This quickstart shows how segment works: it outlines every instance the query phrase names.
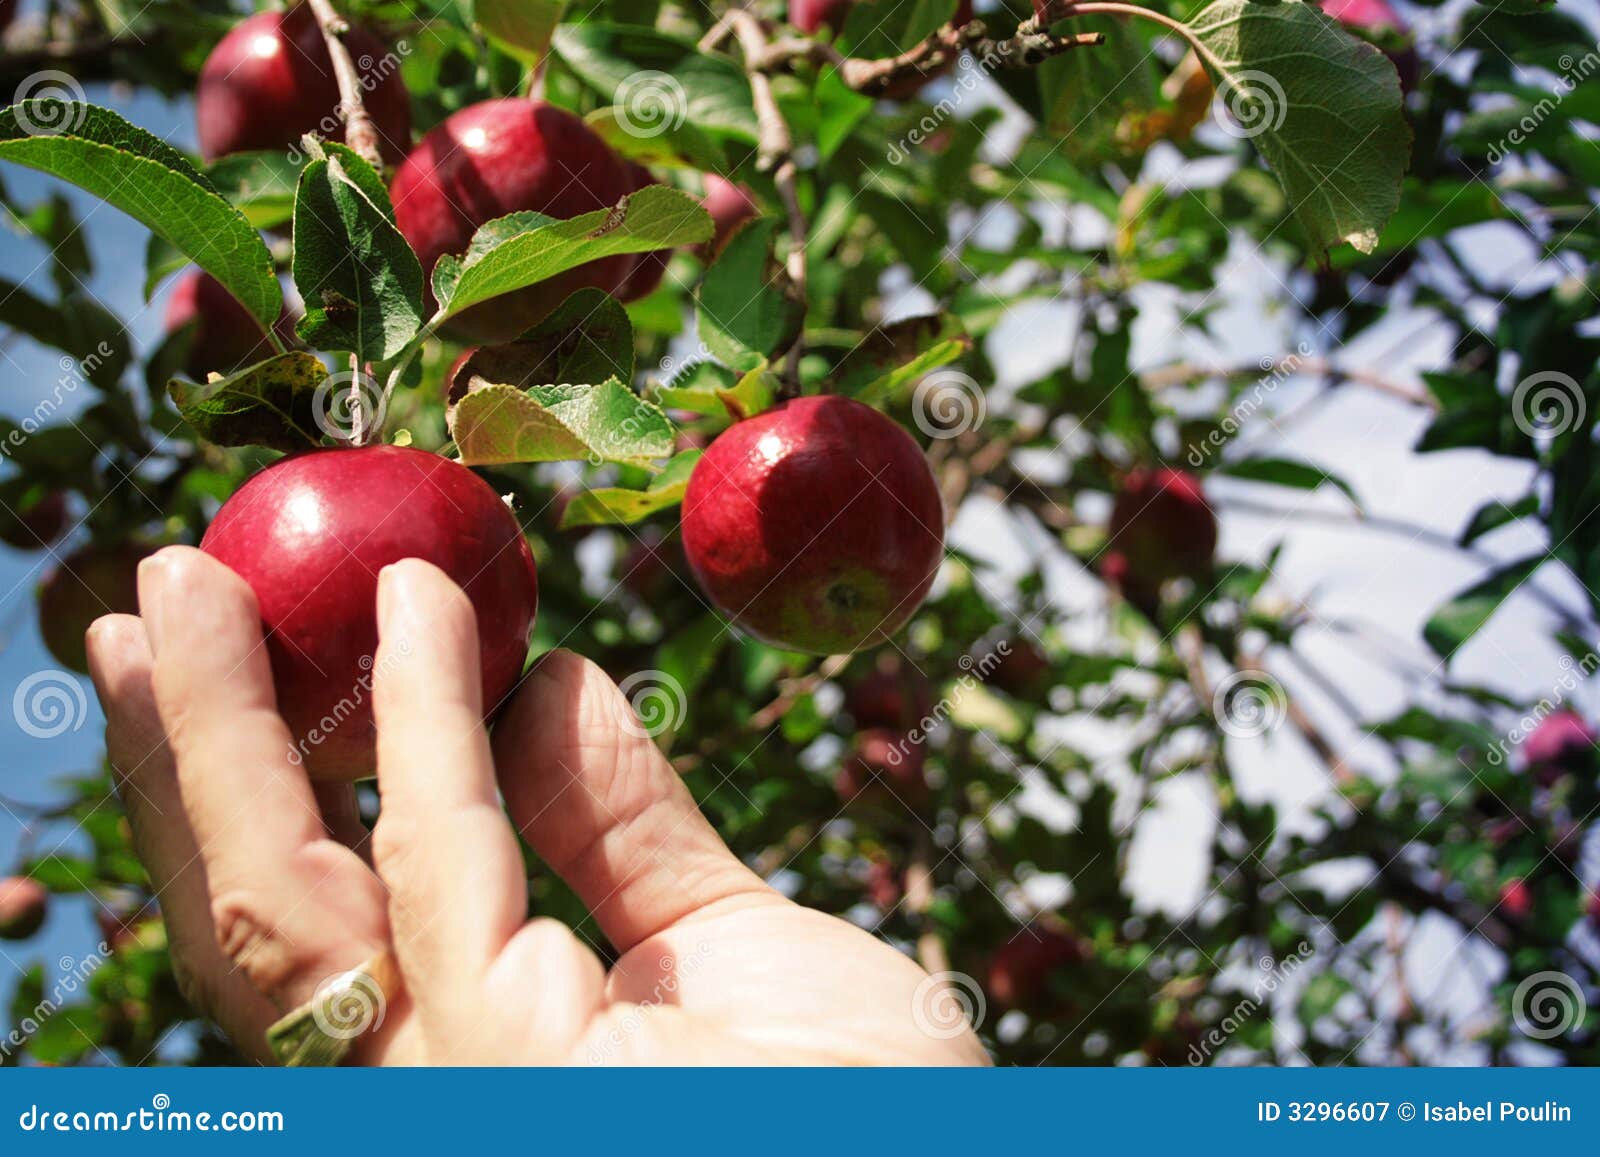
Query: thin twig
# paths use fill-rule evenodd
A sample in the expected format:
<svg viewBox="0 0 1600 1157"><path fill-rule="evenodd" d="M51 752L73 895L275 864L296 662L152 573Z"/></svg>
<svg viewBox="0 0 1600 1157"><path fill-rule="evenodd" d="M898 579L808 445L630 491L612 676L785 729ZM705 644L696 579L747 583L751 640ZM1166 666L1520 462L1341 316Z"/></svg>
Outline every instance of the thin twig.
<svg viewBox="0 0 1600 1157"><path fill-rule="evenodd" d="M756 16L742 9L729 11L725 16L740 45L751 89L758 130L757 169L771 172L786 212L790 246L786 260L787 290L805 308L807 287L806 245L809 227L799 203L797 185L798 171L792 156L793 138L776 100L771 83L769 44L765 30ZM803 330L788 350L780 393L785 399L799 395L799 364L804 348Z"/></svg>
<svg viewBox="0 0 1600 1157"><path fill-rule="evenodd" d="M340 97L340 110L345 122L345 139L348 146L381 173L383 165L379 134L364 104L362 79L344 40L352 27L334 8L330 0L307 0L317 20L329 52Z"/></svg>

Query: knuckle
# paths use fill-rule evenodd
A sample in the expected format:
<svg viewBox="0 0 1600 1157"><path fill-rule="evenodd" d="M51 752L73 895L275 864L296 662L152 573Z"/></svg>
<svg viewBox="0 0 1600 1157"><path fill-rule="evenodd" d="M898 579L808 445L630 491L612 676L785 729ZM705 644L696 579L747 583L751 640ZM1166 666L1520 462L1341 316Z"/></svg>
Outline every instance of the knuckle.
<svg viewBox="0 0 1600 1157"><path fill-rule="evenodd" d="M254 988L269 996L286 989L302 968L293 945L270 914L270 907L262 894L248 890L236 890L219 894L212 903L212 915L219 949L246 977Z"/></svg>

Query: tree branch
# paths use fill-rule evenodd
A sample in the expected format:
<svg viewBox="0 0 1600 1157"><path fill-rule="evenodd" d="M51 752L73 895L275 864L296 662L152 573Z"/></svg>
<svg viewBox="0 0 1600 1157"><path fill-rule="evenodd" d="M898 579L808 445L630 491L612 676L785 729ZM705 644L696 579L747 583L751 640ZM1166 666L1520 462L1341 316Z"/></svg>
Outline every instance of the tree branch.
<svg viewBox="0 0 1600 1157"><path fill-rule="evenodd" d="M364 105L364 84L344 40L350 31L350 25L332 6L331 0L307 0L317 20L329 52L340 97L340 109L345 121L345 138L348 146L381 173L383 164L378 131Z"/></svg>

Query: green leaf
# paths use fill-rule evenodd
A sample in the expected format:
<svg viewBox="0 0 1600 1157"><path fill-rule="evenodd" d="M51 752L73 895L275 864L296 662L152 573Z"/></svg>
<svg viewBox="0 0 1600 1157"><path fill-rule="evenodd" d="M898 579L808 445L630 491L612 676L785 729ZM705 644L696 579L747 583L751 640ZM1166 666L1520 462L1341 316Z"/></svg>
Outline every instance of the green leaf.
<svg viewBox="0 0 1600 1157"><path fill-rule="evenodd" d="M1509 505L1498 500L1491 500L1480 507L1471 518L1458 539L1459 545L1466 546L1494 530L1526 517L1536 515L1541 508L1538 494L1529 494Z"/></svg>
<svg viewBox="0 0 1600 1157"><path fill-rule="evenodd" d="M855 344L831 374L834 392L852 396L869 405L877 405L908 384L962 356L971 349L972 342L957 318L947 314L934 314L915 317L875 328Z"/></svg>
<svg viewBox="0 0 1600 1157"><path fill-rule="evenodd" d="M600 488L580 493L569 502L562 516L560 529L590 525L625 525L639 522L660 511L681 504L687 481L663 488L640 491L617 488Z"/></svg>
<svg viewBox="0 0 1600 1157"><path fill-rule="evenodd" d="M530 67L538 66L548 48L551 37L560 21L565 7L564 0L473 0L474 21L495 45Z"/></svg>
<svg viewBox="0 0 1600 1157"><path fill-rule="evenodd" d="M1533 574L1545 562L1545 556L1541 554L1528 557L1500 568L1478 583L1456 595L1430 617L1423 630L1424 639L1436 653L1447 660L1482 627L1510 594Z"/></svg>
<svg viewBox="0 0 1600 1157"><path fill-rule="evenodd" d="M1344 241L1365 254L1375 250L1382 228L1397 208L1402 177L1409 162L1411 139L1395 69L1377 48L1347 32L1314 5L1295 0L1213 0L1190 20L1189 31L1218 88L1218 94L1238 122L1238 134L1249 137L1278 178L1314 251L1325 251Z"/></svg>
<svg viewBox="0 0 1600 1157"><path fill-rule="evenodd" d="M131 357L127 331L122 322L85 294L75 293L59 303L46 302L21 286L0 277L0 324L37 342L69 355L59 366L60 373L52 388L56 392L69 392L84 378L103 390L115 388Z"/></svg>
<svg viewBox="0 0 1600 1157"><path fill-rule="evenodd" d="M144 300L149 302L162 282L172 274L190 265L188 257L158 233L151 233L147 244L145 257L146 275L142 289Z"/></svg>
<svg viewBox="0 0 1600 1157"><path fill-rule="evenodd" d="M242 212L251 225L258 229L274 228L289 223L293 216L296 188L300 178L301 164L288 151L275 151L234 153L217 159L206 169L206 176L219 191Z"/></svg>
<svg viewBox="0 0 1600 1157"><path fill-rule="evenodd" d="M0 110L0 157L72 182L136 219L161 235L224 285L268 331L276 323L283 304L269 251L252 226L179 151L106 109L49 99L37 99ZM44 134L29 129L41 125L60 126L59 132Z"/></svg>
<svg viewBox="0 0 1600 1157"><path fill-rule="evenodd" d="M775 376L769 372L767 360L763 357L758 363L742 375L732 388L718 390L717 394L728 416L736 422L758 415L772 406L777 396L780 384Z"/></svg>
<svg viewBox="0 0 1600 1157"><path fill-rule="evenodd" d="M1159 104L1153 56L1138 24L1111 17L1094 16L1073 19L1073 32L1097 32L1106 36L1103 44L1090 49L1064 52L1044 60L1036 70L1046 128L1057 137L1066 156L1092 160L1126 150L1131 139L1123 127L1130 116L1149 112Z"/></svg>
<svg viewBox="0 0 1600 1157"><path fill-rule="evenodd" d="M839 49L851 56L873 59L895 56L914 47L950 20L955 12L956 0L880 0L852 4L847 8L842 30L837 28Z"/></svg>
<svg viewBox="0 0 1600 1157"><path fill-rule="evenodd" d="M293 274L306 308L296 332L314 348L349 351L363 362L382 362L400 353L422 325L423 272L417 256L393 223L386 193L378 204L364 190L376 182L370 166L352 153L315 157L302 172L295 207Z"/></svg>
<svg viewBox="0 0 1600 1157"><path fill-rule="evenodd" d="M633 330L622 305L599 289L585 288L573 294L545 320L512 343L479 348L462 369L488 384L511 385L520 388L553 384L598 383L614 378L624 383L632 380L634 369Z"/></svg>
<svg viewBox="0 0 1600 1157"><path fill-rule="evenodd" d="M1253 458L1225 463L1217 468L1217 473L1246 480L1305 490L1314 490L1325 483L1333 485L1343 493L1359 508L1360 504L1352 487L1341 478L1313 464L1294 460L1274 458Z"/></svg>
<svg viewBox="0 0 1600 1157"><path fill-rule="evenodd" d="M479 465L570 460L611 461L643 465L672 455L674 428L662 410L613 379L597 385L549 385L525 391L506 385L491 385L471 391L454 406L452 430L463 464Z"/></svg>
<svg viewBox="0 0 1600 1157"><path fill-rule="evenodd" d="M693 40L667 35L645 27L629 26L595 21L559 27L552 40L552 51L583 81L627 113L642 135L687 123L711 135L736 137L754 143L758 133L749 83L742 67L727 55L701 53Z"/></svg>
<svg viewBox="0 0 1600 1157"><path fill-rule="evenodd" d="M687 365L667 383L654 386L650 391L651 396L662 406L712 417L725 417L728 413L722 396L727 392L736 389L742 376L713 361L697 361Z"/></svg>
<svg viewBox="0 0 1600 1157"><path fill-rule="evenodd" d="M726 171L729 167L727 152L720 142L687 120L677 123L666 121L658 132L641 134L625 108L607 107L592 111L585 119L587 125L621 155L646 165L670 165L706 171Z"/></svg>
<svg viewBox="0 0 1600 1157"><path fill-rule="evenodd" d="M304 351L292 351L250 366L232 375L202 385L176 378L168 384L168 392L183 418L207 441L224 446L256 445L284 451L302 450L317 445L323 432L318 422L317 389L328 377L327 367L316 357Z"/></svg>
<svg viewBox="0 0 1600 1157"><path fill-rule="evenodd" d="M714 356L735 370L746 371L788 347L797 336L804 317L804 306L788 292L786 275L772 253L772 237L779 224L772 218L757 218L738 230L706 273L697 299L698 335Z"/></svg>
<svg viewBox="0 0 1600 1157"><path fill-rule="evenodd" d="M594 260L618 254L639 253L703 242L711 238L713 227L709 214L690 196L662 185L651 185L622 199L618 206L559 221L534 213L518 213L489 222L478 230L467 253L459 258L447 255L438 260L433 279L435 293L446 316L455 316L477 303L537 283Z"/></svg>

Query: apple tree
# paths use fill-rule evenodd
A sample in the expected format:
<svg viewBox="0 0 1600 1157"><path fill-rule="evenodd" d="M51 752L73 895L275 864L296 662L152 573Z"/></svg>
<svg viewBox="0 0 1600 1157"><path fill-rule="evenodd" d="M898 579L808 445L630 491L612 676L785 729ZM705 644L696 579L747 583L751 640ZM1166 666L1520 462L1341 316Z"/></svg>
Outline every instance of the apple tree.
<svg viewBox="0 0 1600 1157"><path fill-rule="evenodd" d="M274 511L306 508L285 478L332 471L350 533L381 524L426 558L491 541L538 561L538 611L522 653L532 591L476 593L490 702L529 660L563 646L604 666L736 853L795 900L851 918L919 959L937 981L914 1013L932 1034L970 1018L1001 1064L1600 1061L1600 862L1592 835L1600 785L1580 684L1595 666L1600 559L1593 426L1596 413L1596 11L1546 0L1323 0L752 0L313 0L251 12L222 0L7 5L0 160L79 188L145 228L143 297L166 310L158 341L93 290L96 224L57 189L4 199L36 271L0 284L0 317L16 341L60 355L64 376L8 392L0 538L34 556L46 671L8 669L16 720L49 773L53 712L73 711L89 621L135 607L133 569L161 544L204 544L256 584L290 723L307 733L372 662L360 645L316 653L326 687L293 675L287 640L332 637L284 591L327 584L341 615L371 617L371 574L313 553L271 578L271 528L226 503L247 485ZM0 890L0 938L19 971L4 1062L226 1062L230 1048L181 998L154 893L132 848L107 768L58 775L42 805L0 793L24 833ZM1283 544L1308 525L1442 551L1456 570L1402 576L1429 604L1415 637L1394 639L1322 605ZM1401 457L1514 470L1520 487L1445 529L1395 511L1395 485L1349 479L1317 451L1352 398L1379 437L1415 426ZM67 896L86 897L99 925L94 963L69 993L27 947ZM1511 690L1466 661L1512 612L1548 668ZM575 897L529 852L529 905L604 944ZM1359 356L1403 317L1427 322L1424 365ZM360 775L371 721L358 703L318 774ZM458 522L394 482L394 469L461 487ZM1186 798L1194 855L1163 856L1161 813ZM160 124L130 94L172 97L181 113ZM1375 708L1359 684L1381 677L1400 689ZM1360 663L1332 658L1327 637L1349 637ZM1251 548L1230 527L1269 515ZM490 563L457 553L465 580Z"/></svg>

